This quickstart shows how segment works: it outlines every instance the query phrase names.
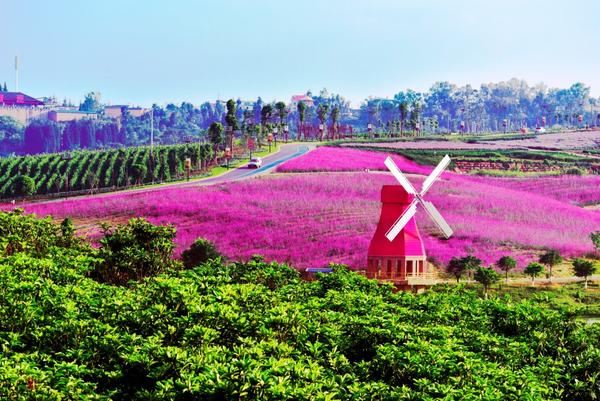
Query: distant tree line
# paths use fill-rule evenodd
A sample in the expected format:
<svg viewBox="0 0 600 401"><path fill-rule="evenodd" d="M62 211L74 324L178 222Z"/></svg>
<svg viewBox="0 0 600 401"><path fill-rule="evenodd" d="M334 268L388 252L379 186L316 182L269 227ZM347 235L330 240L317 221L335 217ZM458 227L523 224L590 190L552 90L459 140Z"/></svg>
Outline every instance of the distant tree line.
<svg viewBox="0 0 600 401"><path fill-rule="evenodd" d="M515 130L525 127L559 126L576 127L596 125L600 123L599 105L600 99L590 97L590 87L578 82L566 89L548 88L543 84L529 86L524 80L512 79L505 82L482 84L478 89L468 85L460 87L448 82L437 82L427 91L422 93L411 90L402 91L394 95L392 99L370 98L361 105L359 121L361 125L372 124L380 129L390 130L417 129L430 132L450 132L454 131L473 132Z"/></svg>
<svg viewBox="0 0 600 401"><path fill-rule="evenodd" d="M515 131L523 127L568 127L573 128L600 125L600 99L592 97L588 86L578 82L565 89L549 88L542 84L530 86L523 80L512 79L505 82L482 84L478 89L468 85L460 87L448 82L436 82L427 92L418 92L410 89L399 92L391 98L367 98L358 109L351 109L349 101L339 94L330 94L325 88L317 94L306 92L311 101L289 104L282 101L264 102L260 96L254 101L230 100L226 103L221 101L201 103L197 108L192 103L168 104L163 107L153 104L152 112L134 118L125 106L120 121L101 118L97 120L55 124L49 121L34 121L27 128L6 117L0 117L0 153L34 153L113 146L134 146L150 144L150 117L154 118L154 139L156 143L170 144L208 138L208 129L214 123L220 123L226 128L231 127L229 142L233 132L253 137L260 143L277 127L279 134L286 124L290 132L297 133L300 127L324 125L326 129L342 123L364 131L370 125L374 131L391 133L422 132L436 133L457 132ZM98 92L89 92L79 106L79 110L102 113L103 106Z"/></svg>
<svg viewBox="0 0 600 401"><path fill-rule="evenodd" d="M99 121L87 119L64 123L58 123L47 120L36 120L26 127L24 132L22 152L26 154L53 153L64 151L82 149L91 149L100 147L115 146L120 146L125 144L124 132L118 128L117 123L110 121Z"/></svg>

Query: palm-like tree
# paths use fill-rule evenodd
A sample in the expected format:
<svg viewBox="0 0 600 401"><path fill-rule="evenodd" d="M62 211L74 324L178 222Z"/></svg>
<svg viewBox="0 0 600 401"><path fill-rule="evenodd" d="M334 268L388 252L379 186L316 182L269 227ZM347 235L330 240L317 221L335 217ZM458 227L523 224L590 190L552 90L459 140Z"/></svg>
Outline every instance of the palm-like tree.
<svg viewBox="0 0 600 401"><path fill-rule="evenodd" d="M299 101L301 102L298 102L297 107L299 118L299 122L300 126L299 127L299 131L302 132L302 129L304 125L304 123L306 112L306 105L303 101Z"/></svg>
<svg viewBox="0 0 600 401"><path fill-rule="evenodd" d="M329 109L329 105L325 103L323 103L318 106L317 111L318 118L323 128L323 129L320 134L320 141L323 141L325 130L326 128L325 123Z"/></svg>

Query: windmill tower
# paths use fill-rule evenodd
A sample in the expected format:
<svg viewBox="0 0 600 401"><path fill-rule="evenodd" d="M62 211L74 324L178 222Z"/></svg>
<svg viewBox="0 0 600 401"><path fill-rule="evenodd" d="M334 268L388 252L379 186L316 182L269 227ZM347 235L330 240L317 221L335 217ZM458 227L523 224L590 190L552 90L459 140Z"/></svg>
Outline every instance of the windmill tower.
<svg viewBox="0 0 600 401"><path fill-rule="evenodd" d="M417 192L413 186L395 164L391 158L386 159L385 164L401 185L383 185L381 193L382 208L378 226L368 248L367 269L367 277L388 280L401 287L427 284L429 280L427 258L422 240L414 218L416 211L417 204L421 204L431 218L447 239L453 234L452 230L431 202L426 201L422 198L450 163L450 159L447 154L424 182L421 192Z"/></svg>

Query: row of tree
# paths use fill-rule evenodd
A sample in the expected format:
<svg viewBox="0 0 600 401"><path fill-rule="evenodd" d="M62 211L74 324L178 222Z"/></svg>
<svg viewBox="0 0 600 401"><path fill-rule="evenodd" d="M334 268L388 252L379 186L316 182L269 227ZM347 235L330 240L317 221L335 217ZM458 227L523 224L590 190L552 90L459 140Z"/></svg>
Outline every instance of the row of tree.
<svg viewBox="0 0 600 401"><path fill-rule="evenodd" d="M255 102L245 102L239 99L233 100L234 114L240 127L244 124L264 126L269 123L286 124L296 133L303 124L334 126L338 123L351 125L358 129L365 130L369 124L375 129L388 132L425 131L433 133L459 131L469 132L517 130L522 127L553 126L581 127L600 124L600 100L591 96L589 87L578 82L567 88L549 88L543 84L529 86L524 80L512 79L505 82L482 84L478 89L469 85L457 86L449 82L436 82L428 91L420 92L409 89L397 93L391 99L370 97L361 104L359 109L352 109L349 102L342 96L330 93L325 89L314 95L310 90L305 94L311 101L288 104L281 101L265 102L259 97ZM228 104L217 100L214 104L206 101L196 108L190 103L183 103L180 107L170 104L163 108L154 106L159 125L166 125L166 119L173 121L179 120L202 130L208 129L213 122L227 124Z"/></svg>
<svg viewBox="0 0 600 401"><path fill-rule="evenodd" d="M456 278L458 283L465 274L470 278L472 277L478 282L482 284L486 293L489 287L500 280L500 276L493 266L487 267L482 266L482 261L473 255L468 255L463 257L453 257L448 264L446 269L448 273ZM532 262L527 265L523 272L532 279L532 285L536 284L534 279L544 272L544 265L548 268L547 276L551 282L552 278L552 269L564 261L559 252L551 249L540 255L538 262ZM572 260L573 273L578 277L584 278L584 285L587 290L588 277L594 274L597 269L597 265L594 261L580 258L576 258ZM509 256L503 256L496 262L495 267L504 272L507 284L509 272L517 267L517 263L515 259ZM597 250L600 250L600 231L590 235Z"/></svg>
<svg viewBox="0 0 600 401"><path fill-rule="evenodd" d="M206 102L195 108L191 103L183 103L180 107L170 104L163 109L155 105L154 110L159 126L166 126L166 119L173 121L179 120L204 131L215 121L230 126L226 119L232 103L235 117L240 129L244 125L288 124L292 132L298 132L303 124L333 126L337 123L351 125L358 129L366 130L369 124L376 130L401 134L407 131L447 132L460 131L469 132L517 130L522 127L553 126L581 127L600 124L600 100L591 96L589 87L578 82L567 88L549 88L543 84L529 86L524 80L512 79L505 82L482 84L478 89L468 85L460 87L448 82L436 82L428 91L420 92L409 89L397 93L391 99L370 97L361 104L359 109L352 109L349 102L342 96L330 93L325 89L314 95L310 90L305 95L312 100L290 104L281 101L265 102L260 97L253 102L232 99L226 103L218 100L214 103Z"/></svg>
<svg viewBox="0 0 600 401"><path fill-rule="evenodd" d="M576 83L568 88L549 88L542 84L530 86L524 80L512 79L505 82L482 84L478 89L468 85L460 87L448 82L437 82L427 91L422 93L410 90L398 92L392 99L368 98L361 107L361 122L374 124L387 130L394 124L407 124L414 129L419 123L421 129L433 132L464 131L492 131L515 130L524 126L528 127L558 125L569 126L597 125L600 119L599 110L600 100L591 96L589 87L581 83Z"/></svg>
<svg viewBox="0 0 600 401"><path fill-rule="evenodd" d="M177 145L157 146L151 151L149 147L137 147L92 151L82 151L59 154L46 154L33 156L0 158L0 198L12 198L20 196L41 195L70 191L95 191L101 188L114 187L123 187L136 184L169 181L183 178L186 173L185 159L190 159L190 173L200 173L210 166L214 159L211 145L194 143Z"/></svg>
<svg viewBox="0 0 600 401"><path fill-rule="evenodd" d="M362 131L370 127L377 132L402 135L406 132L469 132L518 130L522 127L555 126L579 127L600 125L600 100L591 96L589 87L579 82L566 89L549 89L543 84L529 86L525 81L513 79L506 82L483 84L478 89L468 85L460 87L448 82L436 82L426 93L409 90L399 92L390 99L368 97L357 110L350 109L350 103L340 95L329 93L325 88L316 95L308 91L306 101L290 104L281 101L265 102L260 98L252 102L237 100L206 102L197 107L188 102L163 106L153 105L152 112L134 118L124 107L119 121L100 118L92 122L74 122L67 124L57 124L47 121L35 121L27 128L5 117L0 118L0 153L36 153L120 145L133 146L149 144L152 117L156 143L168 144L183 142L207 136L209 127L216 122L261 140L276 127L281 136L283 127L288 126L290 135L299 137L303 127L322 126L321 136L336 137L333 131L340 123ZM101 112L103 107L99 93L90 91L78 108L83 111Z"/></svg>

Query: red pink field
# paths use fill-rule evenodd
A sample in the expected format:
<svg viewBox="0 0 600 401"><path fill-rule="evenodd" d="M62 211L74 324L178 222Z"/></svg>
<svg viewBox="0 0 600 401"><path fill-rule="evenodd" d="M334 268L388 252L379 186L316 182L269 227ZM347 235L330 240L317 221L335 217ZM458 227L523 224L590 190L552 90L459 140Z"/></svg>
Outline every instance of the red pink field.
<svg viewBox="0 0 600 401"><path fill-rule="evenodd" d="M232 259L243 259L260 253L268 259L289 263L296 267L322 266L331 262L344 263L354 268L364 268L368 243L376 227L380 207L379 194L382 184L395 184L392 175L372 170L383 170L384 153L332 148L320 148L279 167L280 172L311 171L303 174L276 174L234 183L115 195L25 206L26 211L42 215L52 215L58 218L72 217L79 221L122 221L131 217L142 216L157 224L173 224L177 229L178 253L186 248L199 236L215 242L220 251ZM445 263L453 256L473 254L490 264L505 255L514 255L522 266L536 256L543 247L552 247L571 257L594 250L588 233L600 229L600 211L584 209L577 204L600 203L600 177L547 177L522 180L464 176L446 172L429 192L427 198L433 201L456 233L450 240L440 240L425 214L419 211L417 218L428 254L435 261ZM400 168L409 173L426 174L431 170L396 156ZM423 175L413 175L409 178L418 186L423 179Z"/></svg>
<svg viewBox="0 0 600 401"><path fill-rule="evenodd" d="M351 147L358 146L365 146L392 149L396 148L403 149L475 149L479 150L483 149L494 150L502 149L525 148L556 150L557 149L564 150L594 148L600 146L600 130L592 131L577 131L539 134L534 137L525 136L517 139L497 141L481 141L477 143L468 143L457 140L447 141L436 141L432 140L412 141L384 142L363 143L359 144L353 143L344 144L343 146Z"/></svg>

